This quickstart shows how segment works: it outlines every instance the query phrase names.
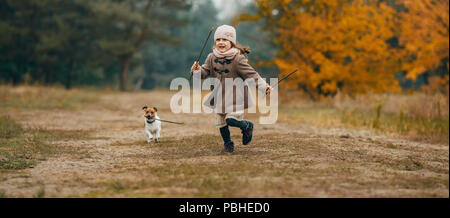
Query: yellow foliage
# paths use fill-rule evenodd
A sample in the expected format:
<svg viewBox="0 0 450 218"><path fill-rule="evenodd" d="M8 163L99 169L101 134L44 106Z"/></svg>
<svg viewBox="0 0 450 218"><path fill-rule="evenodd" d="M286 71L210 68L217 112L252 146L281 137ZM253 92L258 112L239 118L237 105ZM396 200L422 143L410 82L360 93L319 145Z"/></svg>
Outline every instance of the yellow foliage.
<svg viewBox="0 0 450 218"><path fill-rule="evenodd" d="M416 79L421 74L427 71L433 70L440 66L443 60L449 60L449 0L399 0L402 6L409 10L400 13L400 44L406 48L402 50L401 55L406 59L402 69L408 72L407 76L412 79Z"/></svg>
<svg viewBox="0 0 450 218"><path fill-rule="evenodd" d="M286 87L290 89L300 89L314 97L322 95L335 95L338 91L350 94L373 92L396 92L401 90L395 75L402 71L407 71L409 78L415 79L418 75L434 69L440 65L442 60L448 57L448 1L428 0L399 0L397 5L407 8L407 12L400 12L389 6L377 0L313 0L256 0L258 11L256 15L242 15L238 21L253 20L257 17L264 19L269 28L275 30L274 39L280 49L276 57L273 61L284 74L298 67L301 71L287 81ZM397 46L393 41L398 40Z"/></svg>

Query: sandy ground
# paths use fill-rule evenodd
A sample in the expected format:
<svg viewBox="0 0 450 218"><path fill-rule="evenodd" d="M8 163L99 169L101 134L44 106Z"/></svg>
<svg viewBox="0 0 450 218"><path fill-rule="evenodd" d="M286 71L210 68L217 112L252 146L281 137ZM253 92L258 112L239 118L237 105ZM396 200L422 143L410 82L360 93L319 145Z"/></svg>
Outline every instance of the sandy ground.
<svg viewBox="0 0 450 218"><path fill-rule="evenodd" d="M149 146L111 146L115 144L126 144L145 141L142 106L146 105L157 107L159 116L163 119L186 123L188 125L178 125L163 123L162 141L168 138L180 140L186 137L205 134L216 134L220 140L219 132L214 126L214 119L213 114L174 114L170 111L169 104L172 93L161 91L128 93L101 96L99 103L88 105L81 110L53 110L49 111L43 110L38 111L6 112L10 116L25 127L44 127L50 130L87 130L90 136L85 139L77 139L51 142L58 146L68 146L82 152L85 156L67 154L51 157L32 168L22 170L2 176L0 183L0 190L5 190L7 196L14 196L33 197L40 188L45 188L46 197L59 197L82 196L100 188L89 184L99 184L117 177L139 180L135 174L126 174L127 169L138 169L158 164L158 160L151 158L157 152ZM339 149L347 149L344 144L334 142L343 140L347 140L353 145L362 147L369 153L386 155L393 158L400 156L415 156L420 155L426 158L446 158L447 164L440 163L440 167L444 172L436 176L447 177L447 187L439 187L434 190L437 197L448 197L448 159L449 149L448 145L428 144L376 135L368 131L364 131L340 129L322 129L307 125L279 121L276 125L260 125L257 121L257 117L254 115L249 117L255 124L255 138L267 134L279 134L294 133L308 136L308 140L319 138ZM376 145L389 144L399 146L403 149L391 149ZM327 192L317 191L315 197L328 197ZM437 172L425 171L420 171L424 176L435 175ZM217 156L197 158L203 161L209 158L213 161ZM320 168L326 167L327 163L322 163L314 166ZM383 193L383 189L375 190L372 194ZM231 130L234 136L241 134L236 130ZM405 190L398 190L398 196L402 196ZM362 194L357 196L374 196Z"/></svg>

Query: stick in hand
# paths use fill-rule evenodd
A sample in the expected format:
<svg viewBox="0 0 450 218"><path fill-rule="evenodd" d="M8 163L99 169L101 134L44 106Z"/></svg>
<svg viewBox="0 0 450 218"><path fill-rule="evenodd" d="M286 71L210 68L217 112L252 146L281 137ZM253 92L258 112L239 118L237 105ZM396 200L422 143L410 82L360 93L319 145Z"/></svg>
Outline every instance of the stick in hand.
<svg viewBox="0 0 450 218"><path fill-rule="evenodd" d="M277 84L274 85L274 87L272 87L272 89L280 84L280 82L281 82L293 74L298 71L298 68L296 69L292 72L285 76L281 79L279 80Z"/></svg>

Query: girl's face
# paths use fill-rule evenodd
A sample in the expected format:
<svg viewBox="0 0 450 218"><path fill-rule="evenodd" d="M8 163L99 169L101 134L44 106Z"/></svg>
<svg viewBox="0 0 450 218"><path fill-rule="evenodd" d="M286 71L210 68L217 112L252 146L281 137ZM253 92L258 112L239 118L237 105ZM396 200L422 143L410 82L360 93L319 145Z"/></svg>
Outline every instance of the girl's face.
<svg viewBox="0 0 450 218"><path fill-rule="evenodd" d="M216 39L215 43L216 47L218 50L218 51L223 53L224 52L228 51L232 46L232 45L231 41L227 40L228 39L219 38L217 39Z"/></svg>

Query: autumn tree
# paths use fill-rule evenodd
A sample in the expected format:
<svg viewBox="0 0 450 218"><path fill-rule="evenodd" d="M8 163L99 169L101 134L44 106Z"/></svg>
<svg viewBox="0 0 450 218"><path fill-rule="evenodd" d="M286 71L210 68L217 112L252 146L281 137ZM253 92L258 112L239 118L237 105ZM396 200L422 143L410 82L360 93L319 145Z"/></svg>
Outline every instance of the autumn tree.
<svg viewBox="0 0 450 218"><path fill-rule="evenodd" d="M257 0L259 11L254 15L243 15L240 20L253 20L264 19L268 22L266 29L270 30L275 41L281 47L274 61L282 72L288 72L298 67L302 71L288 81L287 87L293 89L301 89L315 99L321 96L333 95L340 91L351 94L356 93L362 93L372 91L379 92L399 90L395 75L399 66L395 55L396 49L387 42L394 37L394 17L395 11L384 3L378 1L320 0L315 1L303 0L292 1L288 0Z"/></svg>
<svg viewBox="0 0 450 218"><path fill-rule="evenodd" d="M429 74L434 71L438 70L435 86L443 86L448 94L449 74L449 0L400 0L397 5L405 9L399 13L399 45L403 47L402 51L397 55L401 56L403 61L402 70L406 72L406 77L414 80L419 76L423 74Z"/></svg>

